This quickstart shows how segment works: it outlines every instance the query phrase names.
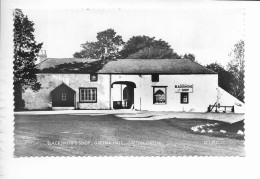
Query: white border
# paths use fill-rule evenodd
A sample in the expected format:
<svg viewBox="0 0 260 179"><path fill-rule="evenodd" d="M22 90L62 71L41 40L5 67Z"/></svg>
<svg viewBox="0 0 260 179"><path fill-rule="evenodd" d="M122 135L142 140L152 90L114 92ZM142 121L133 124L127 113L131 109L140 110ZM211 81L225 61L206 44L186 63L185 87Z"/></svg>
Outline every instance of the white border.
<svg viewBox="0 0 260 179"><path fill-rule="evenodd" d="M232 178L236 179L241 178L256 178L260 176L259 169L259 155L260 151L259 146L259 125L260 118L257 114L259 110L259 93L258 95L259 76L258 72L260 59L259 54L260 44L259 35L260 29L259 25L260 9L260 3L256 2L205 2L203 1L195 3L190 1L180 2L167 0L161 1L154 0L150 1L146 0L140 1L135 0L93 1L81 0L83 1L45 0L40 1L32 0L3 0L1 6L1 45L0 78L1 82L0 87L1 92L0 107L1 150L0 163L1 167L0 170L1 178L17 178L21 179L40 178L108 178L191 178ZM119 8L125 9L130 8L134 9L139 8L154 8L165 9L186 7L201 8L215 7L226 8L231 8L237 6L246 8L246 56L246 143L246 157L141 157L58 157L22 158L13 158L13 144L12 133L13 129L12 82L12 18L11 9L18 7L21 8L35 8L39 9L50 8L56 9L61 8Z"/></svg>

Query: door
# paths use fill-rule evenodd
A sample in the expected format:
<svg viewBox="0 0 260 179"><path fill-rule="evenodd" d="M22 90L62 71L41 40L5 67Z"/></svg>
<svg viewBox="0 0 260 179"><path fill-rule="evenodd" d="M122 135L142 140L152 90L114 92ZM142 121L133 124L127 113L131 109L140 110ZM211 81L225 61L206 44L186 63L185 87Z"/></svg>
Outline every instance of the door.
<svg viewBox="0 0 260 179"><path fill-rule="evenodd" d="M62 85L58 87L51 93L52 95L52 107L74 107L75 105L74 106L75 91L70 88L69 87L65 85Z"/></svg>

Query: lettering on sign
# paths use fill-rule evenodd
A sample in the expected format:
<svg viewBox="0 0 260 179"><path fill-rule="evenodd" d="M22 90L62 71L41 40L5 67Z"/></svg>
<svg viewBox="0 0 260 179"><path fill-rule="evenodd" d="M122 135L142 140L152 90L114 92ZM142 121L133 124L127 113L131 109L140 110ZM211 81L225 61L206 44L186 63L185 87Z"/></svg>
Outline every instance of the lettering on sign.
<svg viewBox="0 0 260 179"><path fill-rule="evenodd" d="M187 93L192 93L193 91L193 85L183 84L179 84L181 85L175 85L175 92L178 93L186 92Z"/></svg>

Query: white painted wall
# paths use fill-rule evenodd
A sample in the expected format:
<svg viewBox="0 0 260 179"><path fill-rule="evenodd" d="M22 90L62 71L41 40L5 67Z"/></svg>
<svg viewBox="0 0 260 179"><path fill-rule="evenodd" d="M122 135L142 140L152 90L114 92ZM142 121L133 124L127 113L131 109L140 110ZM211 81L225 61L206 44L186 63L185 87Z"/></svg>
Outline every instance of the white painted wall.
<svg viewBox="0 0 260 179"><path fill-rule="evenodd" d="M57 87L63 82L71 88L76 91L76 107L82 109L109 109L109 90L108 90L110 86L109 81L109 75L98 75L98 82L90 82L90 74L38 74L37 77L39 82L41 83L42 87L38 92L34 92L30 89L26 90L23 94L23 98L25 101L25 108L30 109L46 109L51 107L47 104L51 102L51 97L50 92ZM97 103L79 103L79 87L97 87Z"/></svg>
<svg viewBox="0 0 260 179"><path fill-rule="evenodd" d="M123 89L127 86L124 84L114 84L112 89L111 90L111 97L112 101L122 101L123 99Z"/></svg>
<svg viewBox="0 0 260 179"><path fill-rule="evenodd" d="M227 92L223 89L219 87L218 90L219 100L220 106L234 106L234 112L237 113L244 113L245 111L245 104Z"/></svg>
<svg viewBox="0 0 260 179"><path fill-rule="evenodd" d="M218 77L216 74L206 75L160 75L159 82L151 82L151 75L120 75L112 74L112 83L118 81L130 81L136 83L135 94L135 109L159 111L185 111L202 112L206 112L209 105L215 103L217 99L217 95L216 90L218 87ZM175 93L175 88L173 87L177 84L193 84L193 93L189 93L189 104L180 104L180 93ZM153 104L153 86L167 86L167 104Z"/></svg>
<svg viewBox="0 0 260 179"><path fill-rule="evenodd" d="M159 82L151 82L151 75L125 75L113 74L111 77L111 83L118 81L128 81L133 82L137 85L134 91L135 105L135 109L159 111L183 111L206 112L209 105L213 105L217 99L218 77L216 74L204 75L160 75ZM28 109L45 109L49 107L48 103L51 102L50 92L63 82L76 91L76 98L77 108L84 109L109 109L110 105L113 106L113 101L121 100L121 89L120 85L115 85L111 90L111 104L109 105L110 78L108 74L98 74L98 82L90 82L90 78L88 74L38 74L37 76L39 81L42 85L42 89L37 92L27 89L23 95L23 99L25 100L25 107ZM97 103L79 103L79 87L97 87ZM176 93L174 86L181 84L193 84L193 93L189 93L189 104L180 104L180 93ZM167 86L167 104L153 104L153 86ZM125 85L123 85L123 89Z"/></svg>

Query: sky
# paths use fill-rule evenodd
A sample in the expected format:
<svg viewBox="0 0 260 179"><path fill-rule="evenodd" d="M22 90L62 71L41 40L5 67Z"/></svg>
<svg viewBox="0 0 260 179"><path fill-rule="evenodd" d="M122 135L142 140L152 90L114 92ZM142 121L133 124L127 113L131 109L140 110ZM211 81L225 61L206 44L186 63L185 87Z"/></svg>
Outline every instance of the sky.
<svg viewBox="0 0 260 179"><path fill-rule="evenodd" d="M81 50L80 45L87 41L96 41L96 36L98 32L111 28L115 30L122 37L125 42L133 36L142 35L146 35L157 39L161 39L169 43L176 53L180 54L191 53L195 55L197 61L203 65L217 62L226 67L229 60L228 54L232 49L235 43L244 38L244 13L243 9L223 9L218 8L214 9L193 9L189 8L185 9L180 9L143 10L103 9L57 10L53 9L45 10L29 10L23 9L24 14L35 23L35 37L37 42L43 42L43 46L42 50L46 50L48 58L72 58L74 53Z"/></svg>

